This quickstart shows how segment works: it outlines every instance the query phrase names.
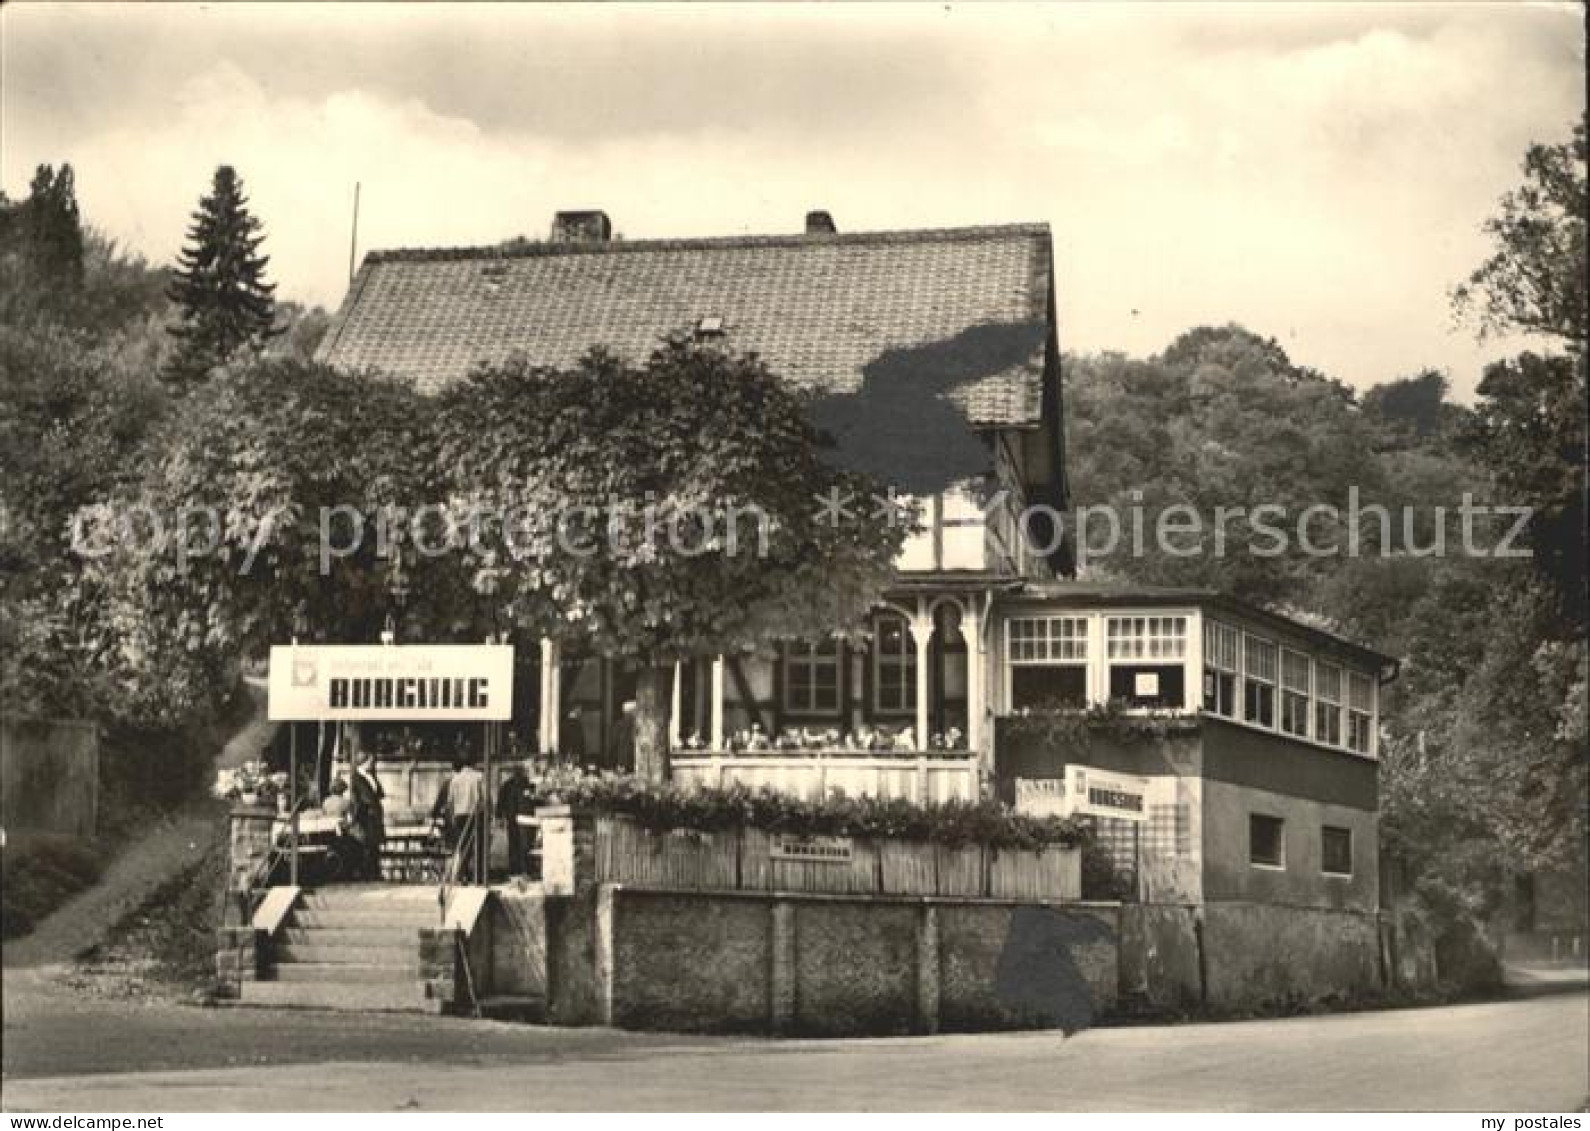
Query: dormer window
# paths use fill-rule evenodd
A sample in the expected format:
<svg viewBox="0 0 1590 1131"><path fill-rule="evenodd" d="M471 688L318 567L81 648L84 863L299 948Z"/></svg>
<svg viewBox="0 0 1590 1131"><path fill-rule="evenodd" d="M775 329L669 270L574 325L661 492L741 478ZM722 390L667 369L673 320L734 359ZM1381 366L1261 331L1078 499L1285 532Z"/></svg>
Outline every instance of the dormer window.
<svg viewBox="0 0 1590 1131"><path fill-rule="evenodd" d="M508 265L504 263L489 263L481 268L480 275L485 290L488 295L494 295L499 291L508 273Z"/></svg>
<svg viewBox="0 0 1590 1131"><path fill-rule="evenodd" d="M722 316L706 316L699 319L695 328L695 335L697 339L701 339L722 337L725 333L724 322Z"/></svg>

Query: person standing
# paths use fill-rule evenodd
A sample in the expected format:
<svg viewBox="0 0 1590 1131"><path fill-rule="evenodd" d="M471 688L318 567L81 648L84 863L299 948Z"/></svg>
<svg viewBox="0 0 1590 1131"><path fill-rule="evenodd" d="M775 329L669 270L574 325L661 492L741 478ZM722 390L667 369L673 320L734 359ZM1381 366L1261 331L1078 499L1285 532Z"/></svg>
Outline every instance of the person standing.
<svg viewBox="0 0 1590 1131"><path fill-rule="evenodd" d="M524 764L520 762L513 765L498 794L495 813L506 825L510 875L528 876L530 872L530 845L532 829L519 823L519 818L532 816L535 806L535 788L529 777Z"/></svg>
<svg viewBox="0 0 1590 1131"><path fill-rule="evenodd" d="M366 751L360 754L356 770L351 777L349 815L354 834L362 847L364 879L381 880L381 854L384 837L384 791L376 775L374 753Z"/></svg>
<svg viewBox="0 0 1590 1131"><path fill-rule="evenodd" d="M619 717L614 723L608 744L606 768L618 773L633 773L635 764L636 722L637 704L633 699L623 703Z"/></svg>
<svg viewBox="0 0 1590 1131"><path fill-rule="evenodd" d="M467 757L448 783L446 791L446 810L449 816L451 840L455 847L460 848L460 882L468 883L477 882L485 876L485 830L482 824L485 816L485 779L477 767L475 758L473 754Z"/></svg>
<svg viewBox="0 0 1590 1131"><path fill-rule="evenodd" d="M587 751L582 708L578 704L573 704L560 724L558 754L561 761L582 770L585 766Z"/></svg>

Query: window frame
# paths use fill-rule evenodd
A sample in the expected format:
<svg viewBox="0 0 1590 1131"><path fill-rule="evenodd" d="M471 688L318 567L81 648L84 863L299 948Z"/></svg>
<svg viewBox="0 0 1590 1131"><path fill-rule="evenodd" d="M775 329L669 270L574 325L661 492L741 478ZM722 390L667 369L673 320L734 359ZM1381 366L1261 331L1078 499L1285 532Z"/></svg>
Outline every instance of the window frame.
<svg viewBox="0 0 1590 1131"><path fill-rule="evenodd" d="M1276 713L1277 730L1289 737L1307 740L1312 737L1312 717L1313 657L1307 653L1280 644L1278 655L1278 709ZM1302 664L1302 682L1300 688L1292 682L1288 670L1288 659L1300 660ZM1289 725L1289 715L1301 718L1301 730L1295 730Z"/></svg>
<svg viewBox="0 0 1590 1131"><path fill-rule="evenodd" d="M1346 703L1344 735L1344 747L1355 754L1373 757L1375 753L1376 688L1373 676L1354 669L1347 669ZM1359 686L1366 689L1363 707L1358 706L1355 694ZM1355 740L1355 730L1362 726L1363 741L1361 747Z"/></svg>
<svg viewBox="0 0 1590 1131"><path fill-rule="evenodd" d="M1320 870L1323 875L1346 878L1350 878L1354 875L1353 862L1353 830L1345 826L1322 824L1320 844ZM1329 867L1330 855L1326 847L1328 834L1339 833L1345 839L1346 859L1346 871Z"/></svg>
<svg viewBox="0 0 1590 1131"><path fill-rule="evenodd" d="M1205 616L1203 620L1203 658L1205 687L1202 702L1202 710L1214 716L1232 721L1241 721L1242 632L1240 628ZM1230 644L1231 655L1228 662L1222 658L1223 644ZM1222 711L1219 706L1222 688L1227 691L1225 698L1227 710ZM1214 707L1209 704L1211 693L1215 701Z"/></svg>
<svg viewBox="0 0 1590 1131"><path fill-rule="evenodd" d="M843 678L840 643L837 639L831 637L822 642L800 641L786 641L782 647L782 686L783 706L786 713L794 716L837 717L841 708ZM819 669L830 666L833 674L832 685L833 705L823 705L815 700L820 685L815 675ZM796 669L807 669L809 673L806 689L809 693L807 701L798 701L793 681Z"/></svg>
<svg viewBox="0 0 1590 1131"><path fill-rule="evenodd" d="M1269 731L1277 731L1278 721L1279 644L1276 640L1251 633L1243 632L1242 714L1240 721L1247 725ZM1267 722L1251 717L1249 711L1249 691L1254 688L1268 689L1268 710L1269 718ZM1253 670L1249 657L1257 650L1254 645L1269 648L1272 659L1272 670L1268 678Z"/></svg>
<svg viewBox="0 0 1590 1131"><path fill-rule="evenodd" d="M1248 862L1250 867L1274 871L1285 871L1287 867L1286 836L1286 822L1285 818L1266 813L1250 812L1248 824ZM1276 852L1274 861L1260 859L1257 854L1255 832L1259 822L1274 822Z"/></svg>
<svg viewBox="0 0 1590 1131"><path fill-rule="evenodd" d="M1133 711L1186 711L1188 707L1188 686L1191 679L1191 647L1190 632L1197 618L1185 612L1127 612L1113 611L1103 615L1101 633L1103 645L1101 694L1106 701L1120 699L1113 693L1114 673L1117 668L1180 668L1181 693L1178 699L1168 700L1163 687L1154 698L1160 700L1158 705L1126 702L1126 709ZM1120 624L1126 624L1128 631L1118 634L1113 631ZM1154 631L1161 626L1177 626L1175 631Z"/></svg>
<svg viewBox="0 0 1590 1131"><path fill-rule="evenodd" d="M1314 666L1314 741L1329 748L1340 748L1345 746L1345 729L1343 723L1346 669L1340 664L1316 659ZM1335 687L1333 692L1327 689L1326 671L1335 672ZM1334 724L1329 727L1321 727L1322 718L1330 718Z"/></svg>
<svg viewBox="0 0 1590 1131"><path fill-rule="evenodd" d="M873 637L869 651L871 656L870 672L871 678L870 705L874 714L882 716L914 716L916 709L917 673L917 654L909 620L902 614L891 612L879 614L875 619ZM882 673L886 666L901 668L902 707L885 705L882 698L883 684ZM898 622L902 649L899 653L885 653L882 646L885 622Z"/></svg>

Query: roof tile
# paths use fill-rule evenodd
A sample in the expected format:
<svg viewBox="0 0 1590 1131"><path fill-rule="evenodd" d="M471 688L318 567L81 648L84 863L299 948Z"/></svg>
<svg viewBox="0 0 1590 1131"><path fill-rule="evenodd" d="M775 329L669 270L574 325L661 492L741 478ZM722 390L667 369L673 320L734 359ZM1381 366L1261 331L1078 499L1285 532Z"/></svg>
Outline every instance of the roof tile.
<svg viewBox="0 0 1590 1131"><path fill-rule="evenodd" d="M460 379L473 368L522 353L535 365L567 367L596 344L638 361L673 333L693 330L703 318L721 318L723 345L759 354L772 369L799 387L835 394L864 393L869 366L904 350L931 359L927 346L949 345L972 331L994 327L1026 327L1020 357L1003 356L987 370L964 363L944 381L924 373L924 389L943 390L974 425L1029 427L1040 423L1050 309L1051 242L1046 224L834 235L527 245L513 249L413 249L369 254L320 350L320 359L339 367L388 371L432 391Z"/></svg>

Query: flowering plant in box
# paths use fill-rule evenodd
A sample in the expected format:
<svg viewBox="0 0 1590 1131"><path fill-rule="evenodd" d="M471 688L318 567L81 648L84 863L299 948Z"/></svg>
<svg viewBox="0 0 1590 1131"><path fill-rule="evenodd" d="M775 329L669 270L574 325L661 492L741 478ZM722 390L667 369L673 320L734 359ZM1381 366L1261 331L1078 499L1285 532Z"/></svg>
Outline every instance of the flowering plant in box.
<svg viewBox="0 0 1590 1131"><path fill-rule="evenodd" d="M282 775L270 775L261 762L246 762L234 768L219 770L213 792L217 798L238 804L274 806L280 787L275 778Z"/></svg>

